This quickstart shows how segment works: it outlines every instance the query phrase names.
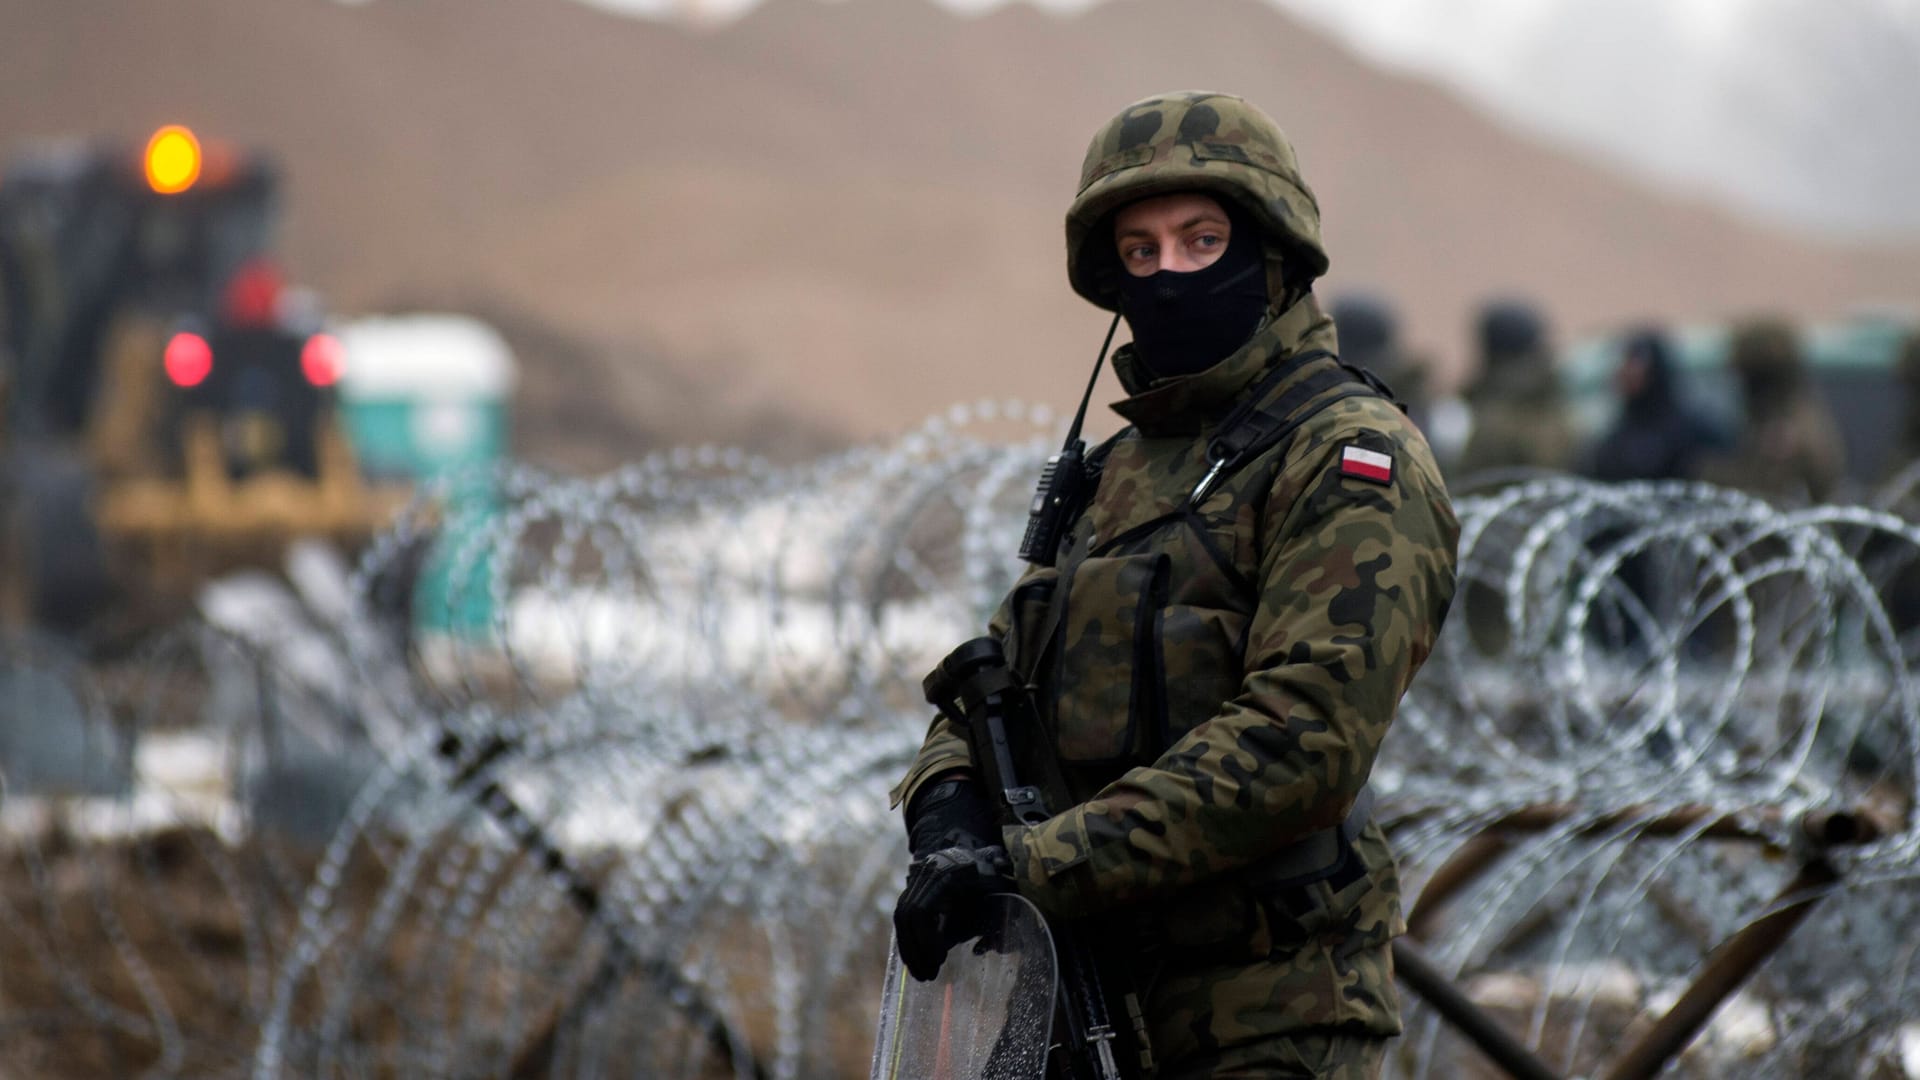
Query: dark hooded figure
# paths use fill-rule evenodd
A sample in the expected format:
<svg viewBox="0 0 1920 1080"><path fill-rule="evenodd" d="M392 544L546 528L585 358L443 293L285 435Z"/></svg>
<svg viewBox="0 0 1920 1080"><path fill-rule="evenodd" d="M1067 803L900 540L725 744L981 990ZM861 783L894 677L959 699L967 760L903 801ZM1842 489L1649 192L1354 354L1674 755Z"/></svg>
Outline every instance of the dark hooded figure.
<svg viewBox="0 0 1920 1080"><path fill-rule="evenodd" d="M1709 421L1685 404L1672 348L1665 332L1649 326L1631 333L1625 340L1615 378L1621 409L1616 423L1591 450L1586 471L1597 479L1613 482L1696 478L1708 454L1726 448L1726 441ZM1639 605L1669 620L1683 617L1672 607L1677 598L1689 595L1687 578L1697 571L1687 560L1676 560L1657 545L1626 555L1614 569L1615 577ZM1645 635L1636 620L1601 618L1590 621L1588 631L1598 643L1633 651L1646 646ZM1605 553L1634 530L1626 526L1601 530L1588 540L1595 553ZM1717 622L1686 640L1689 653L1709 649L1722 630ZM1648 740L1647 750L1662 761L1671 756L1671 742L1664 733L1657 733Z"/></svg>
<svg viewBox="0 0 1920 1080"><path fill-rule="evenodd" d="M1647 327L1627 337L1615 382L1621 402L1621 413L1614 427L1595 445L1588 468L1595 478L1612 481L1677 479L1693 477L1704 454L1723 446L1723 440L1709 422L1687 406L1680 395L1671 346L1662 330Z"/></svg>

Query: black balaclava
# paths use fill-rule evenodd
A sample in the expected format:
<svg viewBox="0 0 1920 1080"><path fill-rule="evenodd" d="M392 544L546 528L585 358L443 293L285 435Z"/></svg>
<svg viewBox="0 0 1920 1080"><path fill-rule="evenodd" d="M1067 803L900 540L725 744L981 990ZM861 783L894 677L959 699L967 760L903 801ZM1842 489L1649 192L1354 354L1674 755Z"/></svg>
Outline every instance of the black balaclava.
<svg viewBox="0 0 1920 1080"><path fill-rule="evenodd" d="M1162 270L1142 278L1120 271L1121 308L1132 332L1137 361L1148 381L1197 373L1222 361L1250 339L1269 305L1264 254L1256 223L1234 205L1222 201L1231 226L1227 250L1210 266L1191 272Z"/></svg>

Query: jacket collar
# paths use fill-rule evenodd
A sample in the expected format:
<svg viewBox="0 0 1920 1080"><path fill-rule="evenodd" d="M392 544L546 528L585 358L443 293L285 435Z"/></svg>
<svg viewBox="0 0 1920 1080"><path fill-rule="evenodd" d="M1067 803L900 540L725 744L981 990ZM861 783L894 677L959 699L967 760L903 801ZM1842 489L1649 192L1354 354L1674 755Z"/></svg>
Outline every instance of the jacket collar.
<svg viewBox="0 0 1920 1080"><path fill-rule="evenodd" d="M1309 292L1284 312L1263 322L1246 344L1222 361L1195 374L1163 379L1142 387L1131 345L1123 347L1113 355L1114 370L1131 396L1109 406L1148 437L1198 434L1218 422L1233 405L1264 374L1313 350L1336 351L1333 321L1321 311L1314 296Z"/></svg>

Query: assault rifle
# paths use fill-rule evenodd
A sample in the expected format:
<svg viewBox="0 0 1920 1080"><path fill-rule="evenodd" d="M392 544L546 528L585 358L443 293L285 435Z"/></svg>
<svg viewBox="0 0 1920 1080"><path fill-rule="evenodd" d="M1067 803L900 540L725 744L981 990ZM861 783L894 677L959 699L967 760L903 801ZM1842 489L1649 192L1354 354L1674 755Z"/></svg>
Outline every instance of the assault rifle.
<svg viewBox="0 0 1920 1080"><path fill-rule="evenodd" d="M975 765L1002 824L1039 825L1052 816L1042 788L1023 782L1019 761L1040 758L1051 778L1060 774L1050 741L1041 729L1030 693L1009 666L999 640L983 636L962 644L941 661L922 683L926 699L965 730ZM1086 944L1087 929L1083 922L1048 918L1061 968L1056 1011L1067 1037L1051 1048L1063 1075L1079 1080L1135 1080L1152 1074L1152 1059L1139 999L1123 974L1102 962ZM1117 1001L1124 1024L1114 1024Z"/></svg>

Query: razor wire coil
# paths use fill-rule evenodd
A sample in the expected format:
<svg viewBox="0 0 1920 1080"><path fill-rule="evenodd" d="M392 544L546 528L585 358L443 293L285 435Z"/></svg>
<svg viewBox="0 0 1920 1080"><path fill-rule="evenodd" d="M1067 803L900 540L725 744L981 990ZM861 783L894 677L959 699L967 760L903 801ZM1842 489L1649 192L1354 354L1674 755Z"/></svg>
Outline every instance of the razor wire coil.
<svg viewBox="0 0 1920 1080"><path fill-rule="evenodd" d="M519 465L430 485L355 564L303 584L240 580L121 690L118 719L88 672L27 641L10 642L0 665L14 692L66 697L81 746L0 744L7 887L0 894L0 1029L27 1030L56 1007L74 1010L109 1063L154 1075L854 1076L866 1062L889 909L905 859L904 837L883 796L917 750L927 718L918 679L948 646L975 634L1012 580L1029 485L1049 449L1050 413L1012 402L953 409L893 442L794 467L713 446L667 451L600 477L573 480ZM1594 1070L1607 1046L1661 1010L1719 941L1779 903L1806 814L1874 806L1901 824L1869 842L1823 853L1843 871L1817 910L1681 1058L1675 1075L1858 1075L1920 1056L1920 981L1905 928L1920 911L1920 835L1907 825L1920 758L1920 532L1898 505L1786 509L1699 483L1604 485L1538 474L1460 496L1459 589L1441 640L1407 697L1374 773L1410 896L1497 822L1550 806L1561 816L1511 842L1438 918L1434 958L1560 1069ZM1432 1013L1410 996L1393 1076L1452 1076L1466 1053ZM108 781L60 772L131 746L133 763ZM166 745L207 759L185 779L150 761ZM1762 842L1727 843L1723 817Z"/></svg>

